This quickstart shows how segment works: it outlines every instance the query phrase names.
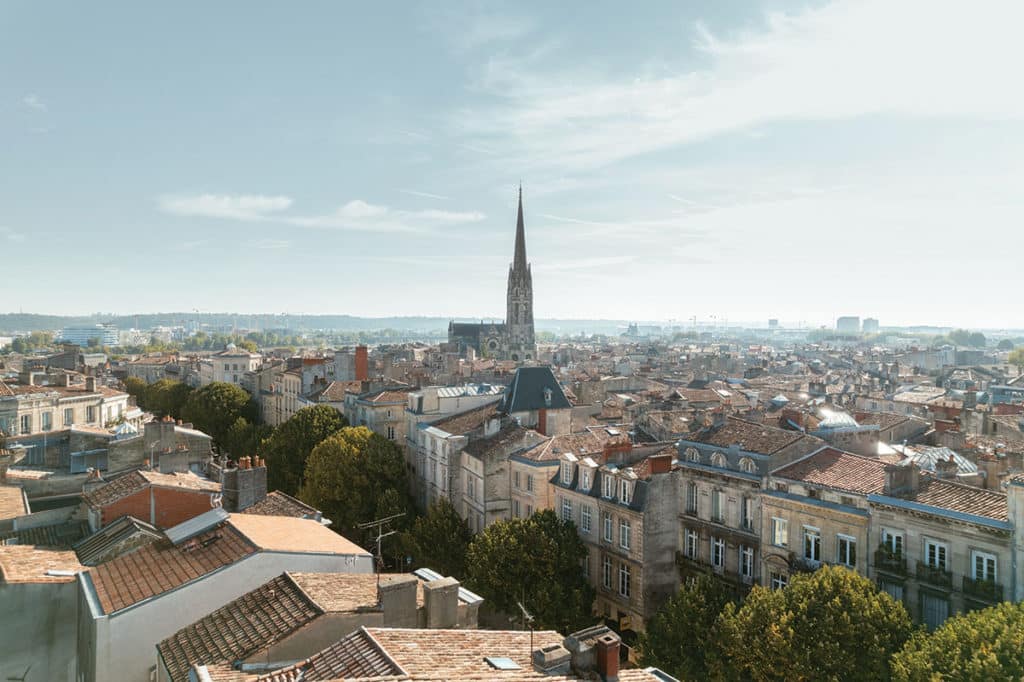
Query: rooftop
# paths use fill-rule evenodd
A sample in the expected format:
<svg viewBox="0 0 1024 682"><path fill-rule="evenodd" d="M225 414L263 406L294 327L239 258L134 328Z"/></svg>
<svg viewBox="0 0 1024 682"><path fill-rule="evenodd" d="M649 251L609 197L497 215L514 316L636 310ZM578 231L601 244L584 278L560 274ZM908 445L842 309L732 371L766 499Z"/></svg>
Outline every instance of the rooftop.
<svg viewBox="0 0 1024 682"><path fill-rule="evenodd" d="M25 545L2 545L0 549L0 575L5 583L61 583L74 581L77 573L86 570L78 561L75 553L71 551Z"/></svg>
<svg viewBox="0 0 1024 682"><path fill-rule="evenodd" d="M314 518L318 515L319 511L295 498L280 491L271 491L262 500L242 511L243 514L250 514L272 516L287 516L301 518Z"/></svg>
<svg viewBox="0 0 1024 682"><path fill-rule="evenodd" d="M83 500L92 507L106 506L126 497L153 486L157 487L216 493L221 492L221 484L201 477L191 472L166 474L148 470L137 470L118 477L103 485L83 494Z"/></svg>
<svg viewBox="0 0 1024 682"><path fill-rule="evenodd" d="M745 451L769 455L773 454L809 436L799 432L786 430L733 417L729 417L725 423L718 427L710 427L700 432L693 441L724 448L736 445Z"/></svg>
<svg viewBox="0 0 1024 682"><path fill-rule="evenodd" d="M0 519L12 519L16 517L26 515L30 513L28 503L21 486L2 484L0 487Z"/></svg>
<svg viewBox="0 0 1024 682"><path fill-rule="evenodd" d="M454 414L436 421L430 425L451 434L461 435L482 427L490 419L497 418L501 415L496 411L496 401L485 405Z"/></svg>
<svg viewBox="0 0 1024 682"><path fill-rule="evenodd" d="M572 406L549 366L539 366L537 367L522 367L518 368L500 403L499 409L505 413L527 412L542 409L564 409Z"/></svg>
<svg viewBox="0 0 1024 682"><path fill-rule="evenodd" d="M885 484L884 463L877 460L845 452L829 447L825 447L806 457L775 471L774 475L781 478L863 494L882 494Z"/></svg>
<svg viewBox="0 0 1024 682"><path fill-rule="evenodd" d="M367 551L318 522L310 519L279 516L268 516L256 514L233 514L228 521L230 525L256 547L263 550L287 552L369 555Z"/></svg>

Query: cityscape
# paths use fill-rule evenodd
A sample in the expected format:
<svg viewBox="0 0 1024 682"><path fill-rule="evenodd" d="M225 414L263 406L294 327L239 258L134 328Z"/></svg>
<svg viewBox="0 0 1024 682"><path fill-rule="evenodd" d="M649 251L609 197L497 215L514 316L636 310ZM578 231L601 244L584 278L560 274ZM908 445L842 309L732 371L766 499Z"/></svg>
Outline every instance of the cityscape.
<svg viewBox="0 0 1024 682"><path fill-rule="evenodd" d="M809 4L595 6L492 3L198 7L154 8L15 3L1 10L0 55L31 55L0 93L0 140L8 143L0 200L0 678L25 682L426 682L443 680L657 682L704 680L1024 680L1024 320L1019 317L1019 186L1024 130L1018 95L997 95L1022 49L1009 31L1022 11L1011 4L973 9L826 0ZM45 56L34 40L62 43Z"/></svg>

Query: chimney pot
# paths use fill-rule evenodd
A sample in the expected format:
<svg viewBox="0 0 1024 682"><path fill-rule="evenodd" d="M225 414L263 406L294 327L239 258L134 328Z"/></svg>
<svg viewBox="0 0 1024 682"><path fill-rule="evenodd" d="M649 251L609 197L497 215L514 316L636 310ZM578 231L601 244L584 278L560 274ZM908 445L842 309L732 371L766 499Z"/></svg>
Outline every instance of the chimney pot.
<svg viewBox="0 0 1024 682"><path fill-rule="evenodd" d="M614 633L608 633L599 637L596 643L597 653L597 668L603 682L618 682L620 640Z"/></svg>

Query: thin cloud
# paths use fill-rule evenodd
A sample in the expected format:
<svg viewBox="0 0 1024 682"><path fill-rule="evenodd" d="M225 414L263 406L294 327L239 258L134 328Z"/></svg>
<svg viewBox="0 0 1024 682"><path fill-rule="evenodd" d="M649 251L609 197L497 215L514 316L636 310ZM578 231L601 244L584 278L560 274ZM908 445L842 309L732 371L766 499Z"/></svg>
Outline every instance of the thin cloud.
<svg viewBox="0 0 1024 682"><path fill-rule="evenodd" d="M4 227L0 227L0 235L3 235L7 241L16 242L24 242L26 238L23 233L17 232L10 228Z"/></svg>
<svg viewBox="0 0 1024 682"><path fill-rule="evenodd" d="M43 112L48 112L48 107L36 93L31 93L22 98L22 103L26 106L32 109Z"/></svg>
<svg viewBox="0 0 1024 682"><path fill-rule="evenodd" d="M452 199L450 197L427 192L403 189L399 189L398 191L404 194L425 198L448 201Z"/></svg>
<svg viewBox="0 0 1024 682"><path fill-rule="evenodd" d="M288 209L293 204L292 199L286 196L201 194L192 196L166 196L158 198L158 207L164 212L176 215L192 217L204 217L254 221L267 219L274 214Z"/></svg>
<svg viewBox="0 0 1024 682"><path fill-rule="evenodd" d="M254 247L257 249L270 250L285 249L290 247L290 241L286 240L272 239L262 239L255 242Z"/></svg>

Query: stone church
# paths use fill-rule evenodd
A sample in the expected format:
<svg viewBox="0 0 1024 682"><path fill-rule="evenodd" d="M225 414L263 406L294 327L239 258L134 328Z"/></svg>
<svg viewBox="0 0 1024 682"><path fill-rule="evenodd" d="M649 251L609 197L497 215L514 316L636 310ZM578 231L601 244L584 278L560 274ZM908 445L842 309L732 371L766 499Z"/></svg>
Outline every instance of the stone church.
<svg viewBox="0 0 1024 682"><path fill-rule="evenodd" d="M522 362L535 360L536 356L533 309L532 273L526 257L525 237L522 198L522 190L520 186L514 257L508 273L506 318L504 323L464 323L450 322L448 332L449 344L457 344L460 350L471 347L477 352L478 356Z"/></svg>

